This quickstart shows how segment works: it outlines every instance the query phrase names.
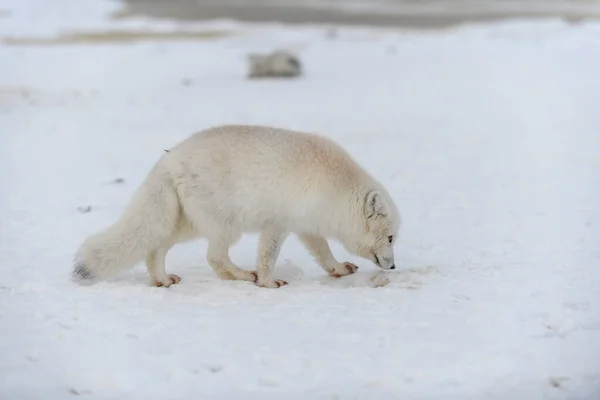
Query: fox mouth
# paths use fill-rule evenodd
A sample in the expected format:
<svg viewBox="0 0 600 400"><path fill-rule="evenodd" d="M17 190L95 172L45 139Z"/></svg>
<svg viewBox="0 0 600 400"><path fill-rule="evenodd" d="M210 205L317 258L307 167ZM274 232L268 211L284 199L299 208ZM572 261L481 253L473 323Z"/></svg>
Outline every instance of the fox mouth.
<svg viewBox="0 0 600 400"><path fill-rule="evenodd" d="M380 261L376 254L375 255L374 253L375 263L378 267L382 268Z"/></svg>
<svg viewBox="0 0 600 400"><path fill-rule="evenodd" d="M386 270L392 270L396 268L395 264L393 264L389 267L387 268L385 268L382 266L378 257L376 254L373 254L375 264L380 268Z"/></svg>

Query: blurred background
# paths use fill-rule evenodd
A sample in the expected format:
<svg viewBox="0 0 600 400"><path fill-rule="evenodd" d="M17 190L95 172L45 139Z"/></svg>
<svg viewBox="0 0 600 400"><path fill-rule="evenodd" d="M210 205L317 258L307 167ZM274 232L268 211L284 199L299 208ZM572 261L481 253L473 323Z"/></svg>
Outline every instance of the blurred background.
<svg viewBox="0 0 600 400"><path fill-rule="evenodd" d="M534 19L556 17L574 21L591 18L597 18L600 14L600 3L593 0L354 0L177 0L125 0L129 13L186 20L231 19L259 22L314 23L337 23L347 25L368 25L425 28L445 27L463 23L473 22L494 21L501 19L530 18Z"/></svg>

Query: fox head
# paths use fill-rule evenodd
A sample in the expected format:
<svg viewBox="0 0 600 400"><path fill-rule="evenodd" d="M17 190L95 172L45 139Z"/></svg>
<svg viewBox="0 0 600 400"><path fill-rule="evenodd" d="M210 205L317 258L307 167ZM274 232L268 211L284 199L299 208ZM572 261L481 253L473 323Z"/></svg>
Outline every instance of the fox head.
<svg viewBox="0 0 600 400"><path fill-rule="evenodd" d="M374 190L367 193L362 201L362 205L359 205L358 220L355 226L358 231L346 237L343 244L348 251L356 255L369 260L379 267L386 270L395 269L394 253L393 249L400 226L400 217L395 205L387 193L378 190Z"/></svg>

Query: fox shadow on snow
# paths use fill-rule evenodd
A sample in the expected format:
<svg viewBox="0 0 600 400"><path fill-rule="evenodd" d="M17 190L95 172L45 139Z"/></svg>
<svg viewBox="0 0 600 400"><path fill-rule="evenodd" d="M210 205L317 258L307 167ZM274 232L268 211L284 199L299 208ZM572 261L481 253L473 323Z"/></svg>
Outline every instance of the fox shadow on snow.
<svg viewBox="0 0 600 400"><path fill-rule="evenodd" d="M407 268L394 271L388 271L368 268L360 270L353 274L337 278L333 278L319 271L316 275L307 276L303 269L288 260L284 260L282 264L277 266L275 270L275 278L286 280L289 284L281 288L319 285L338 289L349 288L379 288L383 287L416 290L425 284L425 278L429 275L435 275L440 273L437 267L430 266L415 268ZM187 268L183 271L177 271L181 274L182 282L170 288L174 288L191 283L196 284L224 285L231 287L255 287L253 283L240 281L227 281L219 279L207 265L206 268ZM149 283L147 273L144 268L137 268L105 280L109 282L129 283L136 285Z"/></svg>

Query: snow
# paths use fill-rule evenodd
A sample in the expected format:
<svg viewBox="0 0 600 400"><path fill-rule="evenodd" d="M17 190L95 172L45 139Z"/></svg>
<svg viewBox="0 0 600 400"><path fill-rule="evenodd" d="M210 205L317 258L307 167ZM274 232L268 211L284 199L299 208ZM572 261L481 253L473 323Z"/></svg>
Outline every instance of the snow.
<svg viewBox="0 0 600 400"><path fill-rule="evenodd" d="M596 399L600 392L599 213L600 171L600 25L520 21L422 33L342 28L333 39L323 27L290 27L228 24L234 34L215 39L60 45L0 45L0 399L60 399L81 396L92 399L226 399L231 398L308 399ZM182 283L167 289L149 287L143 265L93 286L78 286L69 280L72 256L83 239L114 221L162 151L200 129L224 123L256 123L319 132L336 140L391 190L404 219L396 253L398 270L384 273L333 243L338 260L358 263L358 274L337 280L326 277L294 236L285 243L276 272L291 283L282 289L261 289L247 282L220 282L205 262L205 241L176 246L167 257L167 271L184 277ZM111 2L3 1L1 9L15 11L2 18L0 35L46 37L72 29L150 29L149 20L115 21L104 17L115 8ZM246 81L245 53L287 46L301 53L307 75L294 81ZM231 250L232 259L245 269L253 268L257 236L247 235ZM161 29L176 29L179 24L169 21ZM209 29L188 25L179 29Z"/></svg>

